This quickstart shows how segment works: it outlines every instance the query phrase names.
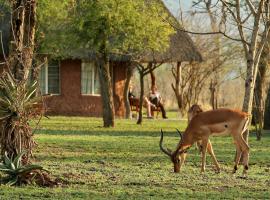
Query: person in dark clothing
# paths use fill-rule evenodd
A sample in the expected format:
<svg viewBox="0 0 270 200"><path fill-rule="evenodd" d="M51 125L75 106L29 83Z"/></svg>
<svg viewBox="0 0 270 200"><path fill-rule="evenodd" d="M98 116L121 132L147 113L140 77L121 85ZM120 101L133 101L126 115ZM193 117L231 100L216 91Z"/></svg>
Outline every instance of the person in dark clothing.
<svg viewBox="0 0 270 200"><path fill-rule="evenodd" d="M129 98L136 98L136 97L129 88L128 97Z"/></svg>
<svg viewBox="0 0 270 200"><path fill-rule="evenodd" d="M162 103L162 99L159 92L158 93L157 88L155 85L151 87L151 91L149 97L150 102L156 106L157 107L159 107L162 113L162 117L165 119L167 119L166 113L163 102Z"/></svg>

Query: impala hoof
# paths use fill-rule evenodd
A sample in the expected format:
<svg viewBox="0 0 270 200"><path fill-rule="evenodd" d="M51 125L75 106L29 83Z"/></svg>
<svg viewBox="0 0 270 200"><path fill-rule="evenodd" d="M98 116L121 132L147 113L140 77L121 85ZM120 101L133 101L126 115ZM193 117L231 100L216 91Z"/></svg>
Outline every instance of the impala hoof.
<svg viewBox="0 0 270 200"><path fill-rule="evenodd" d="M234 168L232 172L233 174L236 173L237 169L238 169L237 166L234 166Z"/></svg>
<svg viewBox="0 0 270 200"><path fill-rule="evenodd" d="M201 169L201 174L204 174L205 173L205 169L203 169L202 171Z"/></svg>

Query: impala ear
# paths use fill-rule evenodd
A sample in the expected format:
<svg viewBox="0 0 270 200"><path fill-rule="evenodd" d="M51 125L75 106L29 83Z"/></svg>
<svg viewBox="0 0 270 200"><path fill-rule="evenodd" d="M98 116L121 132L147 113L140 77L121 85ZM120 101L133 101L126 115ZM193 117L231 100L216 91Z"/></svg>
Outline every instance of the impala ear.
<svg viewBox="0 0 270 200"><path fill-rule="evenodd" d="M182 141L182 133L177 129L176 129L181 139Z"/></svg>

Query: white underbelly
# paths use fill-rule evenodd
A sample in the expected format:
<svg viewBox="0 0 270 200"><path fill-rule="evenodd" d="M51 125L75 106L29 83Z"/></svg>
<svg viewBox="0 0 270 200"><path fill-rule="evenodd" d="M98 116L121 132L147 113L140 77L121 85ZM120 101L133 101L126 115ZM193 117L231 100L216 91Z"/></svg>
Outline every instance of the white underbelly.
<svg viewBox="0 0 270 200"><path fill-rule="evenodd" d="M227 130L226 130L222 132L214 132L210 134L213 136L223 136L230 135L230 132Z"/></svg>

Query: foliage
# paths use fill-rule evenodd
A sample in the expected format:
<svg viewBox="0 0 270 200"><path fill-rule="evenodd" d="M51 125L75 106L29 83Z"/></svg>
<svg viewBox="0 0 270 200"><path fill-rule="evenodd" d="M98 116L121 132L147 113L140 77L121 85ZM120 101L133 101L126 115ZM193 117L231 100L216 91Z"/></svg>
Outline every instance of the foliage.
<svg viewBox="0 0 270 200"><path fill-rule="evenodd" d="M92 1L80 1L78 8L78 29L83 37L87 39L86 48L87 45L96 47L97 51L101 48L102 42L105 38L107 47L109 52L122 51L133 51L149 49L160 50L167 46L168 46L168 37L173 31L169 24L162 21L162 18L167 18L167 14L161 6L154 1L150 1L147 5L144 0L133 1L119 0L115 1L107 0L103 0L98 2ZM102 31L104 35L99 33Z"/></svg>
<svg viewBox="0 0 270 200"><path fill-rule="evenodd" d="M45 37L41 45L41 51L53 52L63 57L68 56L75 49L84 48L98 53L105 44L106 51L110 53L138 53L145 50L165 50L168 45L169 38L168 36L174 32L170 26L161 19L168 17L161 5L155 1L149 1L146 4L144 0L133 1L131 0L113 0L90 1L86 0L78 1L65 0L64 2L59 0L53 2L46 0L41 0L38 10L39 28L39 33Z"/></svg>
<svg viewBox="0 0 270 200"><path fill-rule="evenodd" d="M15 185L21 185L22 183L26 183L30 181L29 178L35 178L29 174L32 173L32 175L34 170L40 170L44 169L40 166L38 165L30 165L32 164L27 165L23 165L22 162L22 158L26 153L27 152L23 151L21 153L17 155L14 159L8 157L7 153L6 152L4 156L4 160L3 164L0 164L0 172L1 172L7 175L6 177L0 179L0 183L2 183L10 186Z"/></svg>
<svg viewBox="0 0 270 200"><path fill-rule="evenodd" d="M174 128L182 130L186 127L186 122L177 118L178 113L169 112L169 120L145 120L142 126L135 125L136 120L128 120L116 119L116 128L105 129L100 126L102 119L85 117L53 117L41 119L41 128L35 135L39 145L35 153L36 162L52 172L55 176L68 181L68 185L64 187L50 188L42 188L34 186L25 186L11 189L5 185L0 186L0 199L43 199L137 199L268 199L270 194L269 185L269 148L270 136L268 131L262 141L258 142L252 133L249 142L251 147L249 176L245 179L241 179L242 165L235 176L231 174L235 150L231 137L213 137L211 141L216 155L221 165L222 169L220 174L216 174L212 169L213 164L210 156L207 156L207 165L205 174L200 173L201 158L196 149L192 148L188 152L187 160L180 175L172 173L172 166L170 161L159 149L158 145L161 127L165 132L164 141L165 147L174 148L179 138Z"/></svg>
<svg viewBox="0 0 270 200"><path fill-rule="evenodd" d="M0 138L0 143L2 155L6 152L9 152L9 157L19 154L23 149L27 149L29 151L24 158L25 163L27 163L30 154L34 145L33 136L31 129L28 122L29 120L38 116L40 111L39 106L41 103L41 98L35 96L38 86L36 81L30 84L23 84L20 82L15 81L13 77L8 73L4 73L0 79L0 120L2 128Z"/></svg>
<svg viewBox="0 0 270 200"><path fill-rule="evenodd" d="M60 57L64 57L70 49L67 45L69 41L73 41L70 28L71 20L72 19L69 15L73 6L72 5L73 0L53 0L55 1L47 0L39 0L37 8L37 30L36 41L38 49L36 50L40 53L49 54L54 54L51 56Z"/></svg>

